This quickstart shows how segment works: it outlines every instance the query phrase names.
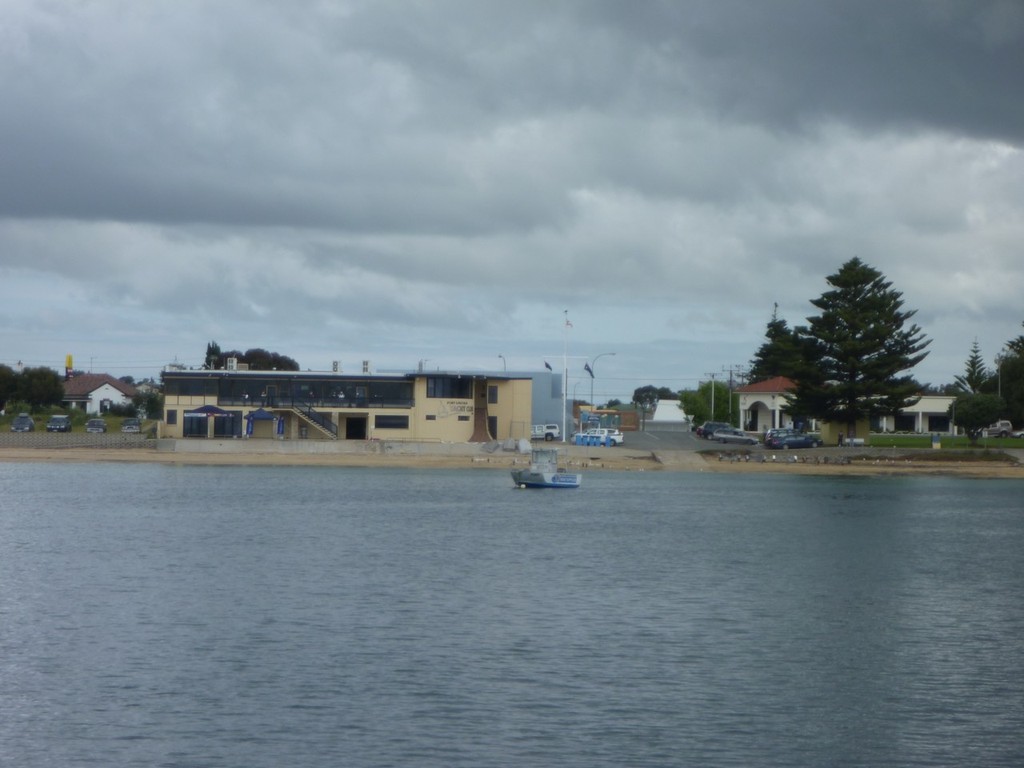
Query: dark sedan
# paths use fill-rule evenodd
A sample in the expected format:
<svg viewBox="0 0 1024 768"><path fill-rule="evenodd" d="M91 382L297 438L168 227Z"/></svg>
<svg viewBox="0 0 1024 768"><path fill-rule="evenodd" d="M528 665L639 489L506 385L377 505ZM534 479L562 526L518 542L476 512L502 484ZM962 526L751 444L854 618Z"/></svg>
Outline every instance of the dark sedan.
<svg viewBox="0 0 1024 768"><path fill-rule="evenodd" d="M705 439L713 439L714 434L720 429L731 427L729 423L721 422L707 421L697 428L697 435Z"/></svg>
<svg viewBox="0 0 1024 768"><path fill-rule="evenodd" d="M72 425L70 416L66 415L52 415L49 419L46 425L46 432L68 432L72 431Z"/></svg>
<svg viewBox="0 0 1024 768"><path fill-rule="evenodd" d="M769 448L786 450L800 448L813 448L822 446L822 441L816 436L805 433L787 433L789 434L776 435L768 438L765 445Z"/></svg>
<svg viewBox="0 0 1024 768"><path fill-rule="evenodd" d="M766 431L764 437L765 444L767 445L769 440L790 434L794 434L798 433L798 430L791 428L774 428Z"/></svg>
<svg viewBox="0 0 1024 768"><path fill-rule="evenodd" d="M35 421L26 413L20 413L13 419L10 430L13 432L25 432L34 431L35 427Z"/></svg>

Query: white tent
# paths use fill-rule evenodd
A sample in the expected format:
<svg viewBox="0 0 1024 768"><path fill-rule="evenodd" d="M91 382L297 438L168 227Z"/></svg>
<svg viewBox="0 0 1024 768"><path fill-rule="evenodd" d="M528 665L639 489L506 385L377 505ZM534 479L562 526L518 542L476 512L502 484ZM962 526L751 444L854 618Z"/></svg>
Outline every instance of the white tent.
<svg viewBox="0 0 1024 768"><path fill-rule="evenodd" d="M673 400L669 401L657 401L653 413L647 420L648 423L660 423L665 424L670 423L675 424L688 423L689 419L678 400Z"/></svg>

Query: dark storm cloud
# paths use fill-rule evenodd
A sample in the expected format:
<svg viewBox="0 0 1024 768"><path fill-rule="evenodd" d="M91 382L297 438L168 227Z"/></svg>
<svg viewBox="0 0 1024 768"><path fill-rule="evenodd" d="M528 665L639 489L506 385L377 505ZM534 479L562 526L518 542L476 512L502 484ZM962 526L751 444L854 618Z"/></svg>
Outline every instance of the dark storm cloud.
<svg viewBox="0 0 1024 768"><path fill-rule="evenodd" d="M199 15L158 4L153 18L137 8L96 18L84 12L26 23L6 37L22 40L9 56L0 133L4 146L0 210L10 216L339 227L352 231L472 232L553 224L569 212L564 187L612 183L654 194L687 194L684 175L672 181L673 162L689 137L677 121L708 114L790 132L835 119L868 131L914 126L1020 142L1024 117L1019 73L1024 71L1024 11L1010 3L640 3L523 4L385 3L356 4L345 14L314 5L264 6L198 6ZM674 123L659 133L658 118ZM752 167L740 154L736 166Z"/></svg>
<svg viewBox="0 0 1024 768"><path fill-rule="evenodd" d="M61 286L84 307L46 306L45 327L74 325L93 338L104 338L102 322L89 335L84 321L99 305L146 328L181 327L183 335L218 333L226 346L268 346L260 337L315 339L305 328L323 329L325 346L377 343L415 354L442 336L466 354L493 350L513 326L526 341L551 332L539 319L579 305L577 328L591 327L591 340L661 350L663 338L706 339L710 349L756 348L775 301L792 323L802 322L826 275L855 254L884 271L902 288L958 359L979 327L996 328L987 352L1016 330L1023 279L1016 250L1022 234L1024 9L1018 2L932 0L858 3L701 1L447 2L138 2L50 3L11 0L0 23L0 270L30 318L48 284ZM640 346L636 324L654 337Z"/></svg>
<svg viewBox="0 0 1024 768"><path fill-rule="evenodd" d="M1024 5L1006 0L971 2L865 0L857 3L827 3L805 0L753 3L740 0L710 0L699 2L639 3L635 13L615 13L611 27L632 31L640 44L673 75L685 70L692 90L676 94L727 116L795 131L819 121L837 120L870 129L918 127L1020 143L1024 135L1024 110L1019 73L1024 71Z"/></svg>

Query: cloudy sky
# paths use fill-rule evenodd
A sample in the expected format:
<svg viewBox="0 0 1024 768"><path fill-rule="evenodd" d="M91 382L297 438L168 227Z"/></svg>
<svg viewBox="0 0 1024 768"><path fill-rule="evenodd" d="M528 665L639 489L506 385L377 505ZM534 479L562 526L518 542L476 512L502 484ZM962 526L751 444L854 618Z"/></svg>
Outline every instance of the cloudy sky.
<svg viewBox="0 0 1024 768"><path fill-rule="evenodd" d="M0 35L0 363L61 367L70 352L77 367L115 375L156 376L167 362L200 365L208 340L226 349L263 348L295 358L303 368L357 370L365 359L379 369L541 369L568 356L571 389L590 397L583 362L613 351L596 362L595 399L624 398L644 383L682 389L751 361L775 306L791 326L804 323L828 276L855 255L887 275L932 343L930 356L913 373L923 383L942 384L961 373L975 338L990 362L1024 321L1024 8L1018 0L864 0L839 4L810 0L428 0L244 0L3 0Z"/></svg>

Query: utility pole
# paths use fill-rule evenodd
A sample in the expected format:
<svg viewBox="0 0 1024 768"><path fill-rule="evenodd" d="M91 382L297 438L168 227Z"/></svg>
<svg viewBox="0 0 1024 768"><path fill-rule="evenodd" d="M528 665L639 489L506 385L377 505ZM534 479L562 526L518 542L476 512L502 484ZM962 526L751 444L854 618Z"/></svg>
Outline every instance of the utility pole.
<svg viewBox="0 0 1024 768"><path fill-rule="evenodd" d="M705 375L709 376L711 380L711 409L709 421L715 421L715 383L716 373L706 373Z"/></svg>
<svg viewBox="0 0 1024 768"><path fill-rule="evenodd" d="M729 375L729 382L728 386L729 394L729 419L731 424L732 418L732 410L734 381L734 377L744 383L748 373L747 367L741 364L730 366L723 366L722 370Z"/></svg>

